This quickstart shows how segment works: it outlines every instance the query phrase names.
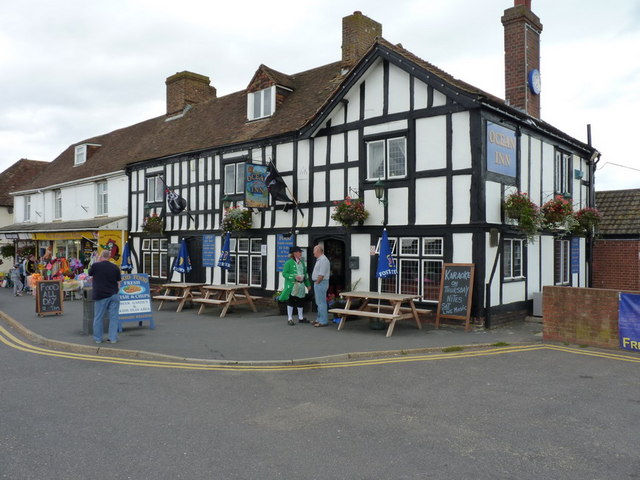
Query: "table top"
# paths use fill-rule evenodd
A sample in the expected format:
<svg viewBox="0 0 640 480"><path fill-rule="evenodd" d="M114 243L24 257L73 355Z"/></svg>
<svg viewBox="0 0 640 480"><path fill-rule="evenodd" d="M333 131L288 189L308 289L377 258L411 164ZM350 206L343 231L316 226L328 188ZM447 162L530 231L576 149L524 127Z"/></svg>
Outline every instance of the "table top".
<svg viewBox="0 0 640 480"><path fill-rule="evenodd" d="M400 294L380 292L360 291L351 291L349 292L341 292L340 295L344 297L362 298L369 299L387 300L396 301L407 301L419 298L417 295L411 294Z"/></svg>
<svg viewBox="0 0 640 480"><path fill-rule="evenodd" d="M239 290L243 290L249 288L249 286L247 285L205 285L201 288L208 290L217 290L224 291Z"/></svg>
<svg viewBox="0 0 640 480"><path fill-rule="evenodd" d="M162 288L184 288L201 287L207 284L202 283L167 283L169 284L164 284L163 283Z"/></svg>

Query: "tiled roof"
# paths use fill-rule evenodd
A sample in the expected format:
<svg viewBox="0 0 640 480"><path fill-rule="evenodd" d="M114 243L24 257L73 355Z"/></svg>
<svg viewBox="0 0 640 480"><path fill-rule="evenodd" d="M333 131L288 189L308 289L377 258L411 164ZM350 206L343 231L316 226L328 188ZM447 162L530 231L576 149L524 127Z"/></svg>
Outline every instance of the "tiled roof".
<svg viewBox="0 0 640 480"><path fill-rule="evenodd" d="M23 190L40 188L123 170L128 164L190 152L227 146L281 136L291 135L310 125L310 120L319 119L346 77L341 72L341 62L337 62L292 75L286 75L263 65L257 68L276 83L292 89L273 116L253 121L246 120L247 89L194 105L182 114L169 119L164 115L102 135L87 139L70 146ZM531 117L506 105L504 101L455 78L397 45L393 45L379 37L362 61L376 49L390 51L432 73L464 94L473 96L482 103L494 104L524 120ZM99 144L83 165L74 166L74 146L84 143ZM544 125L550 130L568 138L565 134L535 118L535 125Z"/></svg>
<svg viewBox="0 0 640 480"><path fill-rule="evenodd" d="M602 216L598 229L599 235L640 235L640 189L628 189L626 190L602 191L596 191L596 206Z"/></svg>
<svg viewBox="0 0 640 480"><path fill-rule="evenodd" d="M33 178L37 176L50 162L39 161L35 160L21 159L8 168L0 174L0 206L13 206L14 202L13 196L10 195L10 192L19 190L25 185L31 182Z"/></svg>

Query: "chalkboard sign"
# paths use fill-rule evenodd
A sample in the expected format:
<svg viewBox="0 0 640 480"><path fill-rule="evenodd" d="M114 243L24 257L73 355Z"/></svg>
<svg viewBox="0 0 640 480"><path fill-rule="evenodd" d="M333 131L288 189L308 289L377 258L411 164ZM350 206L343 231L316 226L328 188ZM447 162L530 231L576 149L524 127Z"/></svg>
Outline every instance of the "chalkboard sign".
<svg viewBox="0 0 640 480"><path fill-rule="evenodd" d="M58 315L63 312L63 293L62 282L58 280L43 280L35 283L36 297L36 312L39 316L56 314Z"/></svg>
<svg viewBox="0 0 640 480"><path fill-rule="evenodd" d="M470 313L474 278L474 264L444 264L441 278L439 300L436 319L436 328L439 327L440 318L448 318L465 320L465 331L469 330Z"/></svg>

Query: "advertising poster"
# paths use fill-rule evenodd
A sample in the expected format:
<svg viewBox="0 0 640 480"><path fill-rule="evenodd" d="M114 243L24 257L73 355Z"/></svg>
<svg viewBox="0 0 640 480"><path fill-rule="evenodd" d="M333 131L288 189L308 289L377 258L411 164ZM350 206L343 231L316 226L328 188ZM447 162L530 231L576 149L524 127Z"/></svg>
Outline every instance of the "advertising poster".
<svg viewBox="0 0 640 480"><path fill-rule="evenodd" d="M119 292L120 305L119 308L119 323L128 322L136 322L149 321L151 330L155 327L152 315L151 302L149 283L149 276L146 274L123 274Z"/></svg>
<svg viewBox="0 0 640 480"><path fill-rule="evenodd" d="M283 234L278 234L276 238L276 266L278 272L282 272L284 264L289 258L289 252L290 248L294 246L294 236L292 235L287 238Z"/></svg>
<svg viewBox="0 0 640 480"><path fill-rule="evenodd" d="M202 256L203 254L202 265L204 267L212 267L212 268L216 266L215 257L215 235L209 234L203 236Z"/></svg>
<svg viewBox="0 0 640 480"><path fill-rule="evenodd" d="M626 350L640 352L640 295L636 294L631 294L621 293L619 304L619 332L620 348Z"/></svg>

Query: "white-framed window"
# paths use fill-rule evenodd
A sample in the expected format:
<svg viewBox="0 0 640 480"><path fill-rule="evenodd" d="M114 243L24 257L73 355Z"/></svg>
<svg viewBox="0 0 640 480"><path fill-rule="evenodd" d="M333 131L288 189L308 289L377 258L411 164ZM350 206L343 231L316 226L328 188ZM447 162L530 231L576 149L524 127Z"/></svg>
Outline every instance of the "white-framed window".
<svg viewBox="0 0 640 480"><path fill-rule="evenodd" d="M164 187L161 175L154 175L146 178L146 203L158 203L164 201Z"/></svg>
<svg viewBox="0 0 640 480"><path fill-rule="evenodd" d="M24 203L23 218L25 222L27 222L31 220L31 195L25 195L24 198Z"/></svg>
<svg viewBox="0 0 640 480"><path fill-rule="evenodd" d="M142 257L142 266L143 272L154 278L158 278L167 279L167 274L166 268L167 262L167 249L168 243L167 239L161 239L157 238L153 239L146 238L143 239L141 251Z"/></svg>
<svg viewBox="0 0 640 480"><path fill-rule="evenodd" d="M224 166L224 194L237 194L244 193L245 173L245 162L241 162L237 163L231 163Z"/></svg>
<svg viewBox="0 0 640 480"><path fill-rule="evenodd" d="M560 195L572 193L571 184L572 186L572 168L571 155L565 152L556 149L555 154L555 174L554 187L555 193Z"/></svg>
<svg viewBox="0 0 640 480"><path fill-rule="evenodd" d="M253 120L271 116L275 111L275 99L276 89L274 85L265 89L254 92L248 94L247 117L249 120Z"/></svg>
<svg viewBox="0 0 640 480"><path fill-rule="evenodd" d="M263 271L262 270L262 239L258 238L242 238L236 239L232 238L230 242L230 251L231 267L226 273L226 284L232 284L247 285L261 287Z"/></svg>
<svg viewBox="0 0 640 480"><path fill-rule="evenodd" d="M382 140L378 140L367 142L367 180L401 178L407 175L406 137L398 137Z"/></svg>
<svg viewBox="0 0 640 480"><path fill-rule="evenodd" d="M87 152L87 147L86 143L81 145L77 145L75 148L74 162L74 166L80 165L85 163L86 162Z"/></svg>
<svg viewBox="0 0 640 480"><path fill-rule="evenodd" d="M398 268L398 275L381 279L381 291L389 293L399 293L416 295L426 302L438 302L443 262L443 237L401 237L399 238L389 238L390 246ZM378 240L375 253L379 254L380 240Z"/></svg>
<svg viewBox="0 0 640 480"><path fill-rule="evenodd" d="M108 215L108 185L106 181L96 182L96 215Z"/></svg>
<svg viewBox="0 0 640 480"><path fill-rule="evenodd" d="M571 242L567 239L556 239L554 242L554 285L570 285L571 281L571 276L570 272L571 264Z"/></svg>
<svg viewBox="0 0 640 480"><path fill-rule="evenodd" d="M518 239L505 239L503 243L503 276L505 280L520 279L524 278L523 258L524 244L524 240Z"/></svg>
<svg viewBox="0 0 640 480"><path fill-rule="evenodd" d="M62 216L62 193L60 189L56 189L58 190L54 190L54 219L60 219Z"/></svg>

